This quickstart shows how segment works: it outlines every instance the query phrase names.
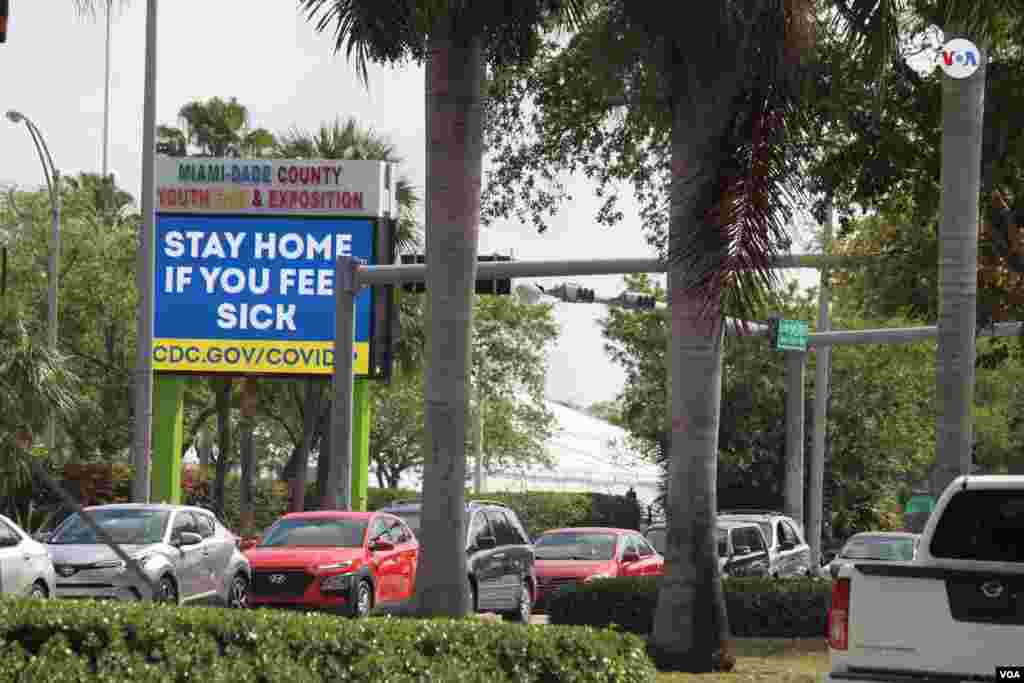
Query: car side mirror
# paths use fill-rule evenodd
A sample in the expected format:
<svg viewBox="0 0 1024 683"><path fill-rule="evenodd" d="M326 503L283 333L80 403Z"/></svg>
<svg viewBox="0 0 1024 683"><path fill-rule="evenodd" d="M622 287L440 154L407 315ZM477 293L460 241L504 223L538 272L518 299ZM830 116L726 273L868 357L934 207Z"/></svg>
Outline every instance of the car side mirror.
<svg viewBox="0 0 1024 683"><path fill-rule="evenodd" d="M382 540L377 540L370 545L369 548L371 552L379 552L390 551L395 549L395 545L390 542Z"/></svg>
<svg viewBox="0 0 1024 683"><path fill-rule="evenodd" d="M243 551L248 550L256 546L261 542L262 538L260 537L256 537L252 538L239 539L239 549Z"/></svg>
<svg viewBox="0 0 1024 683"><path fill-rule="evenodd" d="M781 542L779 546L780 551L786 551L794 549L796 546L796 544L792 542L787 541L785 542Z"/></svg>
<svg viewBox="0 0 1024 683"><path fill-rule="evenodd" d="M51 538L53 534L52 532L38 532L32 535L33 540L42 543L48 543Z"/></svg>
<svg viewBox="0 0 1024 683"><path fill-rule="evenodd" d="M623 553L622 560L623 563L627 563L639 561L640 557L638 553L634 551L628 551Z"/></svg>
<svg viewBox="0 0 1024 683"><path fill-rule="evenodd" d="M200 535L193 532L182 532L178 538L172 541L172 545L176 547L184 547L196 545L202 542L202 538Z"/></svg>
<svg viewBox="0 0 1024 683"><path fill-rule="evenodd" d="M752 551L751 547L747 546L736 546L733 555L749 555Z"/></svg>
<svg viewBox="0 0 1024 683"><path fill-rule="evenodd" d="M497 547L497 542L495 536L482 536L477 539L476 548L477 550L491 549Z"/></svg>

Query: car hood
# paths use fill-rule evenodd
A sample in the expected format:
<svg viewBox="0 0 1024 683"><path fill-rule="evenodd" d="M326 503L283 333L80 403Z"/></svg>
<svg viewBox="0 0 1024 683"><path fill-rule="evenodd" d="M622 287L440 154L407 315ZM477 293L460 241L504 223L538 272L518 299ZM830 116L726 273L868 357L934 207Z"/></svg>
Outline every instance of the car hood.
<svg viewBox="0 0 1024 683"><path fill-rule="evenodd" d="M258 547L248 550L245 554L254 570L263 569L306 568L346 561L361 560L363 556L363 548L333 548L281 547L265 548Z"/></svg>
<svg viewBox="0 0 1024 683"><path fill-rule="evenodd" d="M549 560L535 559L535 571L538 578L585 578L600 573L606 573L612 575L617 575L616 564L613 560Z"/></svg>
<svg viewBox="0 0 1024 683"><path fill-rule="evenodd" d="M46 548L54 564L65 564L84 565L99 562L119 559L112 549L104 544L47 544ZM164 549L163 544L131 544L121 546L122 550L130 556L134 557L152 551Z"/></svg>

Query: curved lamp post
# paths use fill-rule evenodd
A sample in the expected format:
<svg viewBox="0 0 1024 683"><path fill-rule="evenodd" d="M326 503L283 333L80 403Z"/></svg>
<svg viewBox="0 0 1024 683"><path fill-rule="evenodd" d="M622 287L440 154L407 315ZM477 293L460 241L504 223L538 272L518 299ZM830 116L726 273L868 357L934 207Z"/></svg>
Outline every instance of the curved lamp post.
<svg viewBox="0 0 1024 683"><path fill-rule="evenodd" d="M58 291L60 244L61 199L59 186L60 174L54 163L44 139L38 127L25 115L15 110L11 110L6 113L6 118L13 124L24 123L34 143L42 165L50 199L52 219L51 237L48 258L48 345L53 350L57 350L58 326ZM52 453L56 445L56 424L52 414L48 422L47 433L48 446Z"/></svg>

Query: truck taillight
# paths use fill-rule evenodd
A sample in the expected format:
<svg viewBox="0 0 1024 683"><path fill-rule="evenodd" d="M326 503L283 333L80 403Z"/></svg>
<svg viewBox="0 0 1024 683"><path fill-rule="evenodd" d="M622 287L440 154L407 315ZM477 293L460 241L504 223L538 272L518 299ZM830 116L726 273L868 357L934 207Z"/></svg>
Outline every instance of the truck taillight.
<svg viewBox="0 0 1024 683"><path fill-rule="evenodd" d="M848 650L848 630L850 595L850 578L838 578L833 582L832 599L828 614L828 636L830 649L838 650Z"/></svg>

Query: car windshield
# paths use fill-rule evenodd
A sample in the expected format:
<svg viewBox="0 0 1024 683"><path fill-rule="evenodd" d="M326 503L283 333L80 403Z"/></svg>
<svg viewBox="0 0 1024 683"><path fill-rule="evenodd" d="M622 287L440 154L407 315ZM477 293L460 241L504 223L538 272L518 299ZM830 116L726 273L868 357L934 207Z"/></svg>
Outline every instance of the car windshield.
<svg viewBox="0 0 1024 683"><path fill-rule="evenodd" d="M100 528L110 536L115 543L133 545L158 543L163 540L165 530L170 514L168 510L140 509L108 509L88 511L92 518ZM101 543L95 532L82 518L79 513L75 513L61 524L49 541L52 544L96 544Z"/></svg>
<svg viewBox="0 0 1024 683"><path fill-rule="evenodd" d="M366 519L334 518L294 518L280 520L269 529L260 543L260 547L362 547L367 524Z"/></svg>
<svg viewBox="0 0 1024 683"><path fill-rule="evenodd" d="M862 537L852 539L842 550L839 557L846 559L864 559L875 560L908 561L914 559L915 539L909 538Z"/></svg>
<svg viewBox="0 0 1024 683"><path fill-rule="evenodd" d="M616 544L616 536L612 534L588 532L559 532L540 535L535 544L535 554L537 559L544 560L610 560L614 556Z"/></svg>
<svg viewBox="0 0 1024 683"><path fill-rule="evenodd" d="M655 549L658 553L663 554L665 553L666 545L666 530L663 528L657 528L655 529L648 529L646 536L648 541Z"/></svg>

